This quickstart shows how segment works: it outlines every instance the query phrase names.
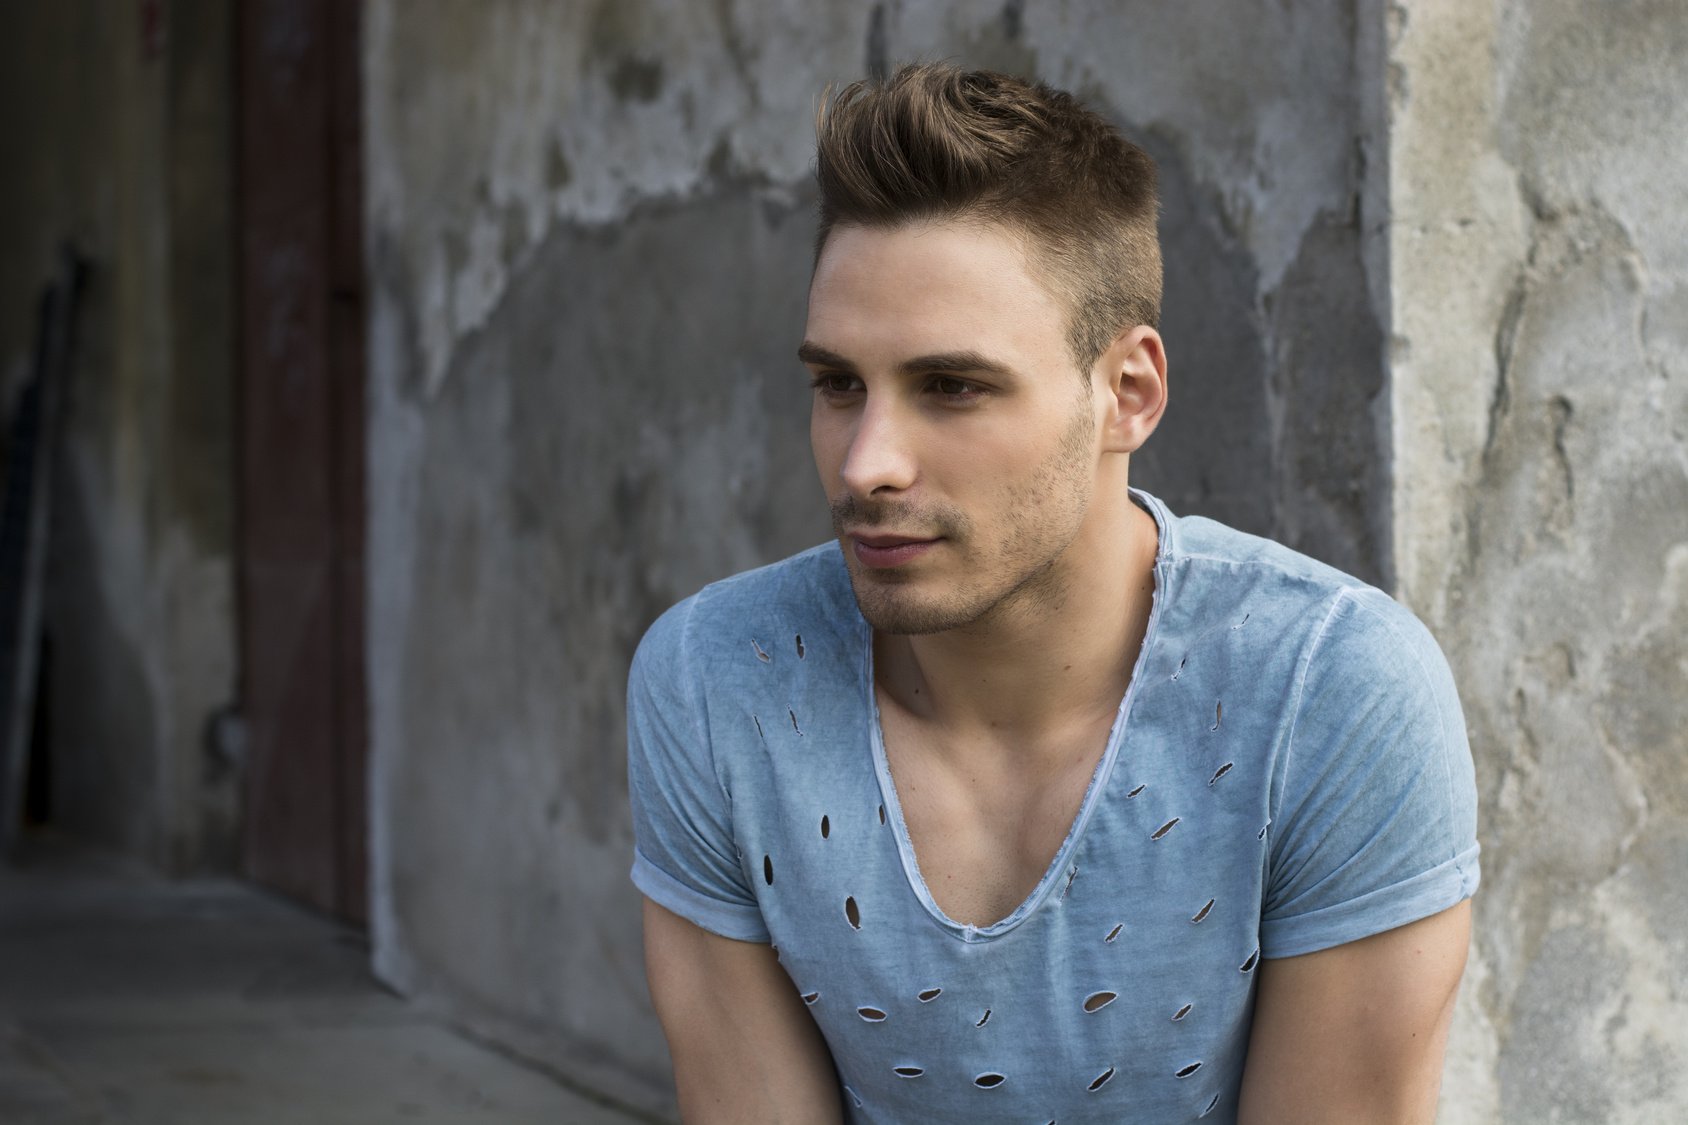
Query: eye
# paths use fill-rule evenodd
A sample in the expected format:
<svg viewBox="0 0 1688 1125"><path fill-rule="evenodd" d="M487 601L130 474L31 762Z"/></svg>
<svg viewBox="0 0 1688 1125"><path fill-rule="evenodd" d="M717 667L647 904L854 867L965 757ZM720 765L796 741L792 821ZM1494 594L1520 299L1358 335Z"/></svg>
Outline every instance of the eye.
<svg viewBox="0 0 1688 1125"><path fill-rule="evenodd" d="M812 376L811 385L815 392L827 398L836 398L849 395L859 390L859 382L855 376L838 372L821 372Z"/></svg>
<svg viewBox="0 0 1688 1125"><path fill-rule="evenodd" d="M985 392L978 385L959 377L939 375L933 378L928 385L933 392L945 400L956 403L972 402Z"/></svg>

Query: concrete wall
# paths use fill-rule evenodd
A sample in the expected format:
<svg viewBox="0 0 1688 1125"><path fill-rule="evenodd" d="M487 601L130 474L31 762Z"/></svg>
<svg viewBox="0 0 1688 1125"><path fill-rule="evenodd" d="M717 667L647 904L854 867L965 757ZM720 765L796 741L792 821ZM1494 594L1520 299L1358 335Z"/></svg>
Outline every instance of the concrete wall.
<svg viewBox="0 0 1688 1125"><path fill-rule="evenodd" d="M1390 94L1396 559L1403 597L1428 618L1455 663L1479 766L1485 874L1472 967L1461 1003L1444 1106L1445 1122L1641 1122L1688 1118L1688 719L1688 219L1681 204L1688 162L1688 7L1666 0L1594 7L1568 0L1434 1L1393 8Z"/></svg>
<svg viewBox="0 0 1688 1125"><path fill-rule="evenodd" d="M660 2L432 4L371 0L366 28L368 237L371 268L369 623L375 956L386 979L562 1070L643 1105L665 1105L666 1059L643 984L624 780L623 675L637 637L660 610L710 580L826 538L823 504L806 449L807 386L792 355L802 326L811 230L811 112L820 87L916 56L938 56L1038 75L1082 93L1158 156L1165 183L1172 411L1135 475L1176 505L1277 536L1374 579L1390 566L1384 379L1386 246L1369 208L1386 171L1381 152L1381 91L1384 27L1347 0L1241 7L1233 4Z"/></svg>
<svg viewBox="0 0 1688 1125"><path fill-rule="evenodd" d="M61 239L74 239L90 263L55 473L45 621L51 638L52 823L57 827L173 870L233 866L234 780L207 776L203 724L235 691L232 591L232 324L229 6L210 0L178 0L157 10L173 17L148 34L141 4L75 3L7 5L0 20L0 136L6 137L6 175L0 178L0 367L9 394L27 374L38 291Z"/></svg>

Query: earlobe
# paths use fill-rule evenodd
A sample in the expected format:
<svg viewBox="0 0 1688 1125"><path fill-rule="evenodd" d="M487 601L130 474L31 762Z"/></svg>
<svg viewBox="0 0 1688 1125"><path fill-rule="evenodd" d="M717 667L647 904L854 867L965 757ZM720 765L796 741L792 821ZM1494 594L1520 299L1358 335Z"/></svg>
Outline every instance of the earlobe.
<svg viewBox="0 0 1688 1125"><path fill-rule="evenodd" d="M1098 375L1108 394L1108 416L1104 434L1107 450L1131 454L1141 447L1157 426L1166 406L1167 395L1166 360L1163 341L1154 328L1142 325L1121 334L1098 361Z"/></svg>

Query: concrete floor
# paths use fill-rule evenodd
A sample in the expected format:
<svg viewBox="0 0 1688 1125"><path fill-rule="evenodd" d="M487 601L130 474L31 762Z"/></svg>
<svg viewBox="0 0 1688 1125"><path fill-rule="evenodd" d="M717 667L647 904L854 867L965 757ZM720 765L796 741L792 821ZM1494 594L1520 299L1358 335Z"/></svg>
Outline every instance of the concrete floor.
<svg viewBox="0 0 1688 1125"><path fill-rule="evenodd" d="M215 1123L384 1125L390 1123L629 1125L641 1120L487 1045L472 1041L385 990L369 976L364 936L241 883L228 880L164 881L64 847L34 841L11 867L0 866L0 1121L8 1125L194 1125Z"/></svg>

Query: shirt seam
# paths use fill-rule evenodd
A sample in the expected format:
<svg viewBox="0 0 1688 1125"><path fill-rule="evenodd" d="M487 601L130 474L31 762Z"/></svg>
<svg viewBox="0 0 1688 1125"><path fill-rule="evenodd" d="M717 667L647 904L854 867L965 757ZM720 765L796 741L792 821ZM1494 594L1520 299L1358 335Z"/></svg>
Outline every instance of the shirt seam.
<svg viewBox="0 0 1688 1125"><path fill-rule="evenodd" d="M697 739L708 759L710 775L725 801L729 822L729 836L736 838L736 831L733 827L733 805L731 793L722 778L712 741L707 735L700 712L707 707L707 697L693 671L693 619L703 599L710 592L707 588L689 601L681 627L681 675L690 699L687 711L693 737Z"/></svg>
<svg viewBox="0 0 1688 1125"><path fill-rule="evenodd" d="M1391 633L1395 640L1410 651L1428 697L1434 702L1439 694L1423 658L1419 645L1411 643L1409 638L1405 638L1388 616L1356 600L1356 609L1365 612ZM1438 755L1444 787L1443 797L1448 808L1455 807L1453 787L1449 761L1450 757L1446 721L1440 721ZM1457 861L1463 853L1456 845L1450 834L1447 844L1449 851L1447 859ZM1463 881L1465 876L1463 864L1455 863Z"/></svg>
<svg viewBox="0 0 1688 1125"><path fill-rule="evenodd" d="M1306 684L1312 665L1334 619L1354 588L1344 587L1339 589L1331 600L1331 604L1301 659L1297 672L1294 696L1291 705L1289 727L1284 736L1284 747L1280 769L1280 775L1286 783L1292 769L1296 737L1302 712ZM1285 793L1284 787L1280 787L1277 800L1269 809L1268 830L1275 826L1279 818ZM1269 883L1263 890L1269 895L1271 888Z"/></svg>

